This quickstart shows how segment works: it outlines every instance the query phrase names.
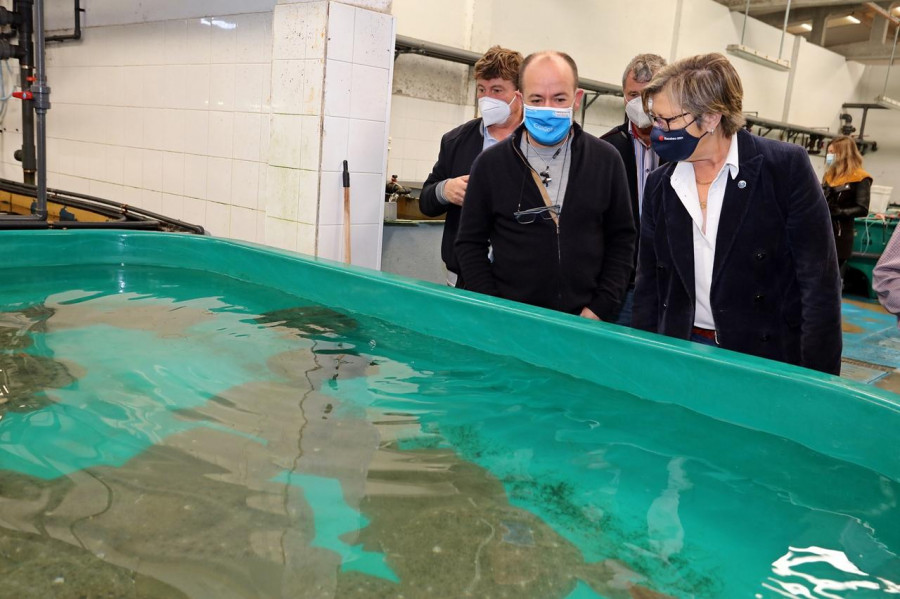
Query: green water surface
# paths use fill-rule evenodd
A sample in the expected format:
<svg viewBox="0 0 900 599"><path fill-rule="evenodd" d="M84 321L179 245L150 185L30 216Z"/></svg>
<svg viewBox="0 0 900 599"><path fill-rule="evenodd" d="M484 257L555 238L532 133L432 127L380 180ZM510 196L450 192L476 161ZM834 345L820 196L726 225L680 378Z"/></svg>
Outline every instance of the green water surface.
<svg viewBox="0 0 900 599"><path fill-rule="evenodd" d="M376 597L884 597L900 594L900 484L869 470L824 456L788 440L715 421L671 404L659 404L521 362L414 334L400 326L208 273L149 267L83 267L5 271L0 294L0 579L19 596L76 596L128 588L121 596Z"/></svg>

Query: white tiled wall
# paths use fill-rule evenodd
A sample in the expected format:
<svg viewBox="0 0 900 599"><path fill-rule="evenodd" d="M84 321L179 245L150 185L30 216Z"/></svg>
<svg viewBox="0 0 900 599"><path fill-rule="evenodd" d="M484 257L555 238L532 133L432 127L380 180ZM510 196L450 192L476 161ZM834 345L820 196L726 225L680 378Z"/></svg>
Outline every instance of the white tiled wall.
<svg viewBox="0 0 900 599"><path fill-rule="evenodd" d="M263 12L87 28L82 42L49 45L46 56L52 106L48 114L48 186L99 196L202 224L213 234L264 242L260 235L260 171L267 161L272 14ZM21 144L19 105L3 122L9 130L3 137L3 173L12 179L21 179L20 163L12 161L12 149Z"/></svg>
<svg viewBox="0 0 900 599"><path fill-rule="evenodd" d="M390 93L393 65L393 16L337 2L330 2L323 105L320 190L318 212L319 234L318 255L338 260L344 260L342 163L347 159L350 175L351 252L353 264L380 268L384 191L386 177L387 137L391 98Z"/></svg>
<svg viewBox="0 0 900 599"><path fill-rule="evenodd" d="M353 264L379 268L385 170L387 126L393 50L393 17L341 2L282 2L275 6L273 22L271 115L265 172L266 188L264 215L267 243L332 259L344 260L342 162L348 160L351 177L351 230Z"/></svg>
<svg viewBox="0 0 900 599"><path fill-rule="evenodd" d="M388 164L389 175L397 175L400 181L422 183L427 177L438 156L441 136L445 133L475 116L474 104L464 105L432 101L394 94L391 104L391 123Z"/></svg>
<svg viewBox="0 0 900 599"><path fill-rule="evenodd" d="M350 163L354 263L377 268L380 264L382 210L393 51L393 17L383 12L391 4L382 0L313 1L233 0L160 1L144 7L123 5L112 0L95 0L88 8L82 41L47 46L47 71L52 107L48 115L48 186L95 195L203 225L212 234L263 243L335 259L343 259L342 239L343 201L340 172L343 159ZM11 155L21 144L21 109L15 101L10 102L0 142L0 172L6 177L21 181L21 165ZM237 6L247 6L247 14L234 14ZM64 15L54 15L60 27L65 25Z"/></svg>

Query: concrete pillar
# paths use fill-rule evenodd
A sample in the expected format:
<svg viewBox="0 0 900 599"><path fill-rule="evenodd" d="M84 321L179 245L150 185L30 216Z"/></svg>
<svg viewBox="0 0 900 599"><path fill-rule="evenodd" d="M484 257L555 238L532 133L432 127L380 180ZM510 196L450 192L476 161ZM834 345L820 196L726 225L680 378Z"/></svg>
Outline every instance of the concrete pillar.
<svg viewBox="0 0 900 599"><path fill-rule="evenodd" d="M880 47L886 44L889 24L889 20L879 14L875 14L873 20L871 28L869 42L871 46Z"/></svg>
<svg viewBox="0 0 900 599"><path fill-rule="evenodd" d="M380 269L386 156L395 28L394 18L389 13L391 0L328 1L280 0L274 9L271 102L272 109L266 190L266 244L335 260L344 260L342 161L347 160L350 168L352 263Z"/></svg>
<svg viewBox="0 0 900 599"><path fill-rule="evenodd" d="M819 10L814 15L812 21L812 29L807 39L811 43L823 47L825 46L826 36L826 21L829 13L825 10Z"/></svg>

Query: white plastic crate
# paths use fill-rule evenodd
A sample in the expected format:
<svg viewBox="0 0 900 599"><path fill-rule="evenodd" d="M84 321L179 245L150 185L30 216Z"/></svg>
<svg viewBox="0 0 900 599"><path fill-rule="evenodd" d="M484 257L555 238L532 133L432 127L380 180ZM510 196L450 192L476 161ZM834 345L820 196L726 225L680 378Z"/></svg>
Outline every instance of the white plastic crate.
<svg viewBox="0 0 900 599"><path fill-rule="evenodd" d="M883 214L887 211L888 205L890 202L893 186L888 186L872 185L870 199L869 213L874 214Z"/></svg>

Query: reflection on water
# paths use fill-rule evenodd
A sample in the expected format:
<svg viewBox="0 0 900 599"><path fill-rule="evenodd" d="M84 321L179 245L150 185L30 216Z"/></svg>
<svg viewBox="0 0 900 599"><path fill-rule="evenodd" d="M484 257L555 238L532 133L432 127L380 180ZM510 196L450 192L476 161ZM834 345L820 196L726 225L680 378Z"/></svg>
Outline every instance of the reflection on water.
<svg viewBox="0 0 900 599"><path fill-rule="evenodd" d="M368 526L368 520L357 511L346 505L343 498L343 491L339 480L315 476L286 472L272 479L276 482L297 486L303 490L304 497L309 504L313 515L313 527L316 532L310 546L324 548L340 555L342 572L354 571L384 579L395 583L400 581L396 575L386 563L383 554L366 551L359 546L351 546L342 541L342 537L351 533L355 536L361 528Z"/></svg>
<svg viewBox="0 0 900 599"><path fill-rule="evenodd" d="M765 588L789 597L820 597L828 599L840 599L852 592L854 597L877 596L883 594L900 594L900 585L880 576L875 576L861 571L843 551L833 550L813 546L804 548L790 547L789 551L772 564L772 572L775 576L769 578L770 584L762 584ZM898 563L897 557L893 555L884 555L887 562L893 561L892 570L896 575ZM865 560L871 560L873 556L866 556Z"/></svg>
<svg viewBox="0 0 900 599"><path fill-rule="evenodd" d="M7 412L20 412L36 410L49 404L52 400L43 391L48 388L59 388L72 384L78 376L70 373L70 368L58 361L40 354L42 348L32 348L34 340L32 333L43 333L46 320L53 314L52 310L42 306L36 306L13 312L0 312L0 419Z"/></svg>
<svg viewBox="0 0 900 599"><path fill-rule="evenodd" d="M705 419L672 405L656 404L517 362L429 339L389 325L227 279L176 271L101 268L48 273L10 272L0 293L0 340L4 354L41 366L46 376L31 378L7 368L22 408L0 408L0 588L26 590L14 596L230 597L510 597L539 599L786 596L811 597L886 596L897 592L900 528L896 516L900 485L861 468L827 458L786 441Z"/></svg>

